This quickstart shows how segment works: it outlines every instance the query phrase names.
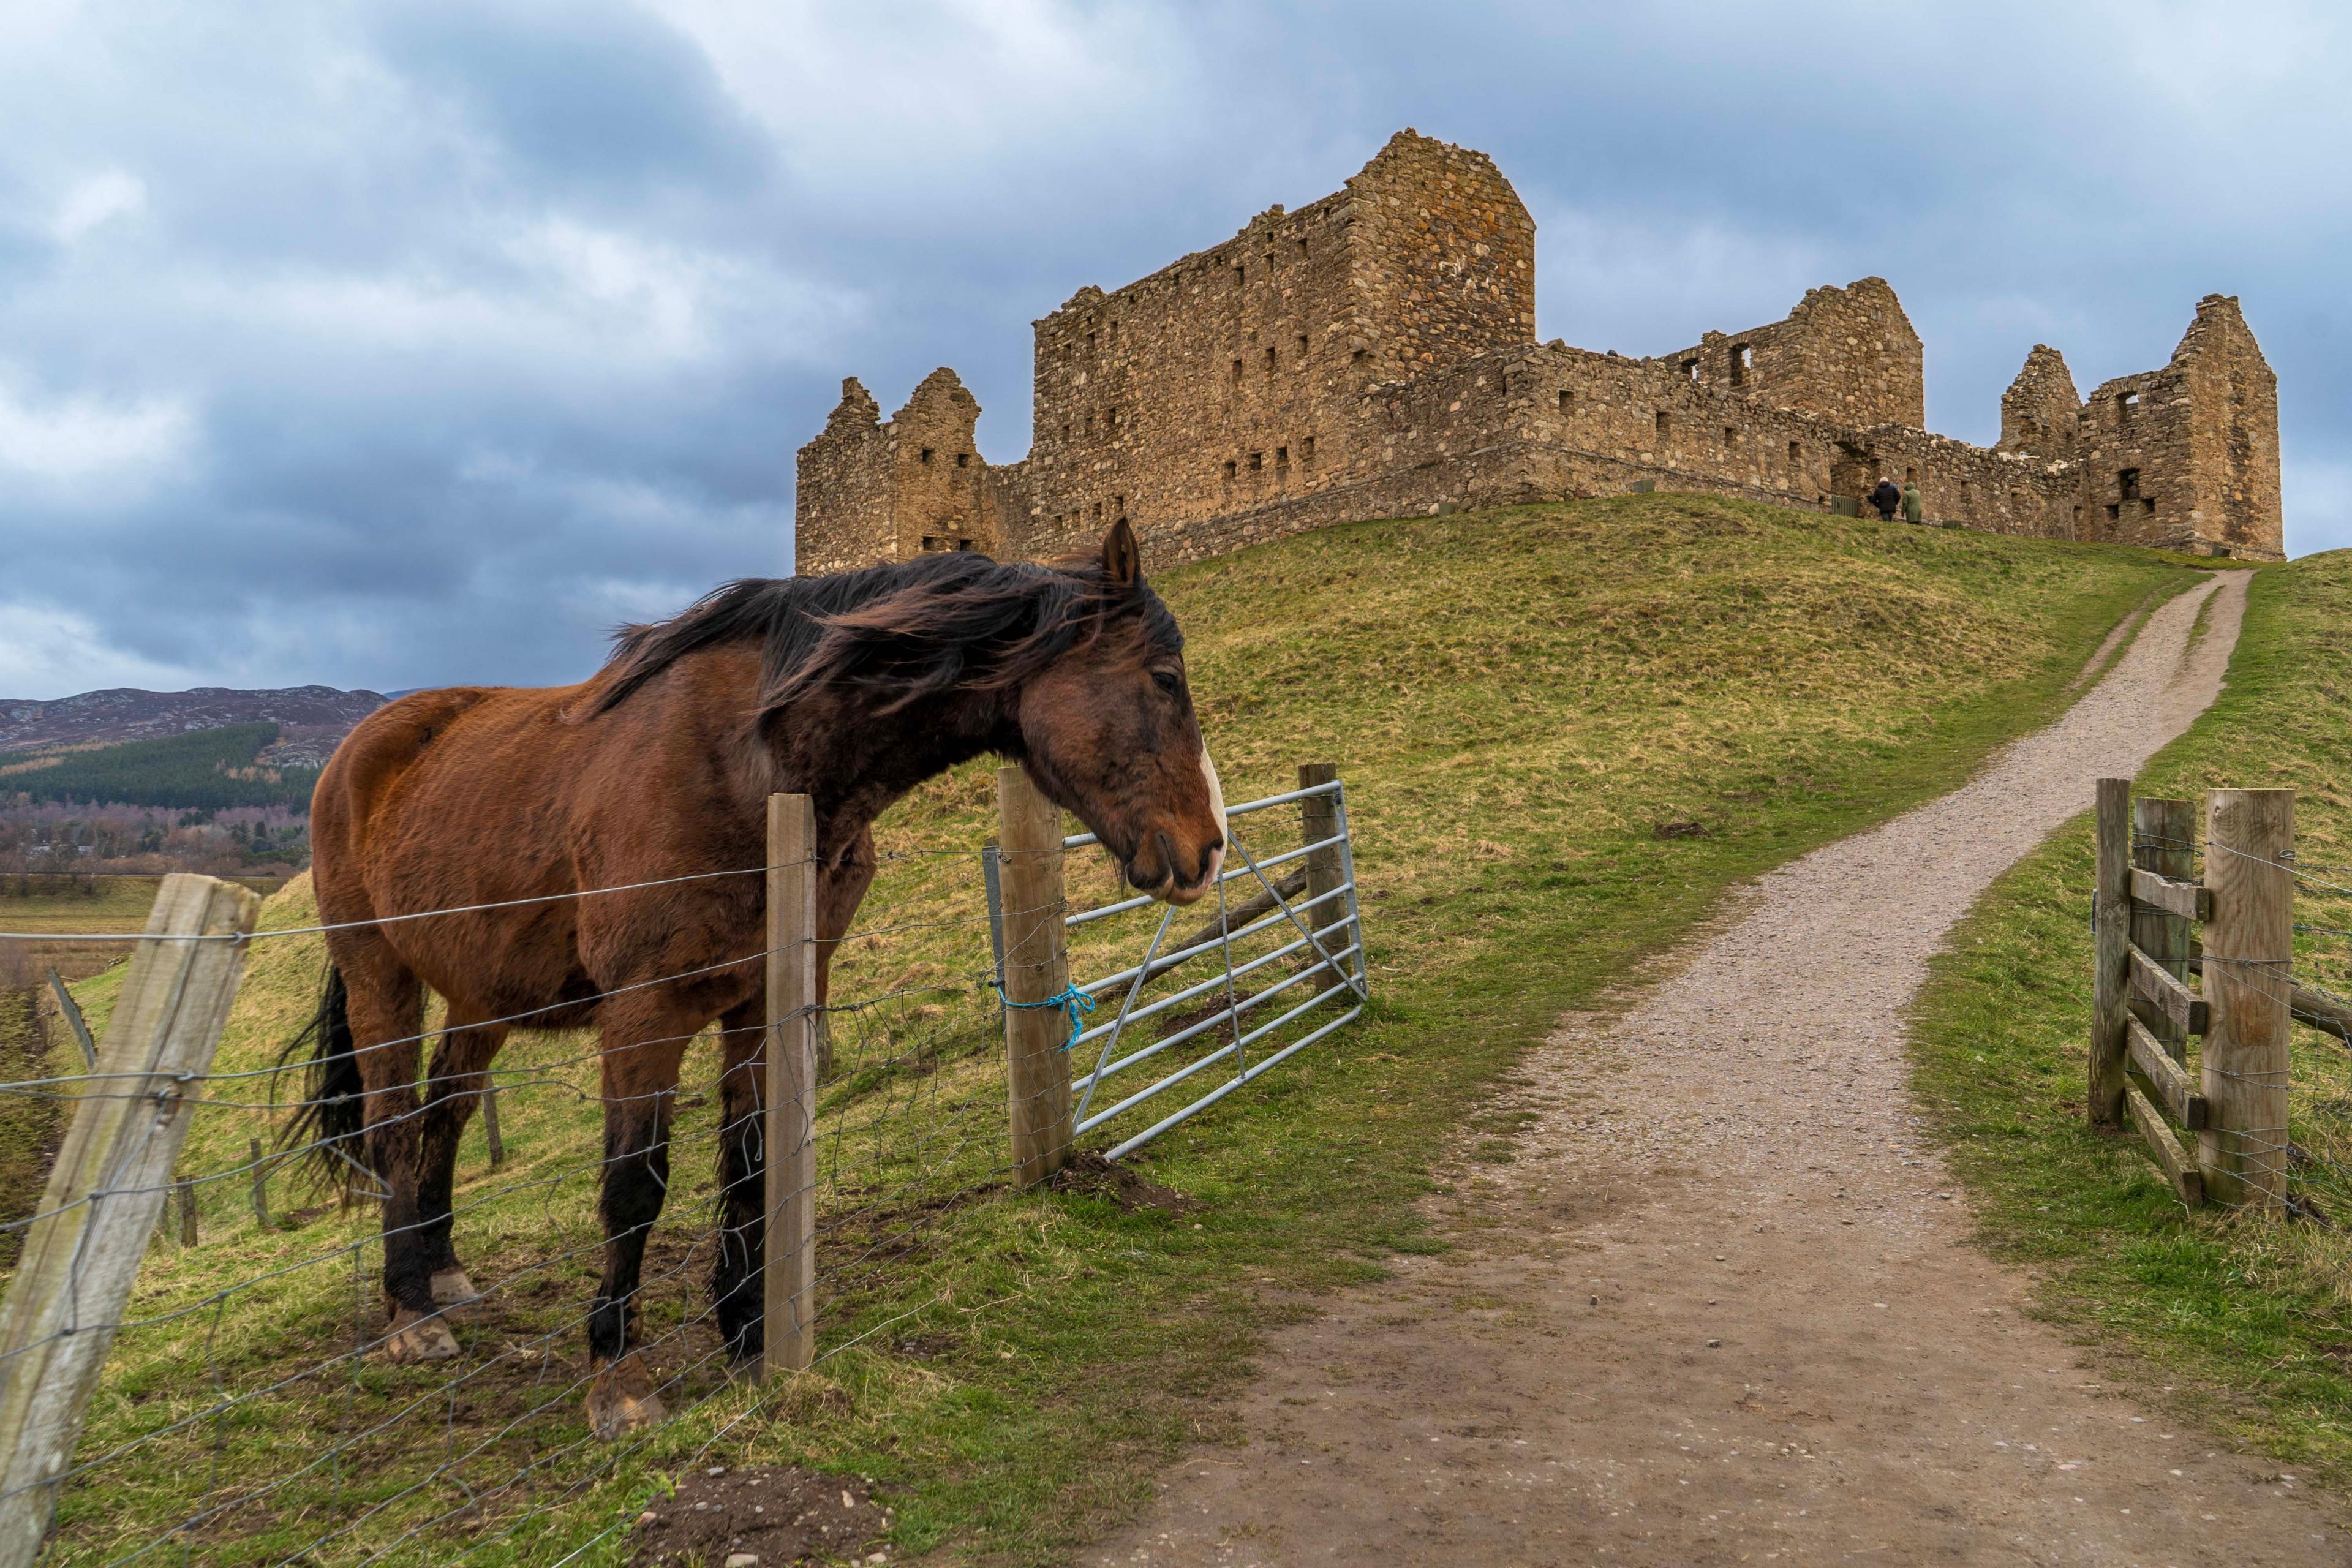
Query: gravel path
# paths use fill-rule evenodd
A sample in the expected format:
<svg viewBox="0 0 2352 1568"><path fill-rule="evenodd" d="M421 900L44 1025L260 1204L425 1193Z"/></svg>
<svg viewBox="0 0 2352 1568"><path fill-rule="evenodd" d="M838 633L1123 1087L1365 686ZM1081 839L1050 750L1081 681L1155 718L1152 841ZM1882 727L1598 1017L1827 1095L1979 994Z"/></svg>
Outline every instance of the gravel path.
<svg viewBox="0 0 2352 1568"><path fill-rule="evenodd" d="M1909 1105L1901 1015L1951 924L1999 872L2090 802L2095 776L2129 773L2212 700L2238 631L2246 579L2232 573L2157 608L2116 668L2055 725L2009 748L1969 784L1879 829L1832 845L1766 878L1623 1016L1569 1021L1503 1102L1538 1114L1515 1163L1460 1189L1444 1212L1457 1249L1435 1258L1401 1258L1391 1279L1346 1295L1317 1320L1276 1334L1243 1411L1246 1446L1200 1448L1171 1472L1148 1517L1084 1559L1103 1565L1917 1563L2343 1564L2352 1554L2334 1501L2134 1402L2053 1330L2024 1315L2024 1283L1966 1244L1970 1216ZM2191 648L2191 623L2210 599L2209 627Z"/></svg>

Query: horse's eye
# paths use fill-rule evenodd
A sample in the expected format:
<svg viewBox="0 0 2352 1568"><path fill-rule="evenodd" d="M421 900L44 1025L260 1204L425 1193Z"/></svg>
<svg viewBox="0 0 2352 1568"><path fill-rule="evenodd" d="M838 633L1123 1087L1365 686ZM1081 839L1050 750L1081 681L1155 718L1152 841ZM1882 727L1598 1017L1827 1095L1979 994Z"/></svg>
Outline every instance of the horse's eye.
<svg viewBox="0 0 2352 1568"><path fill-rule="evenodd" d="M1181 678L1173 672L1165 670L1154 670L1151 679L1161 692L1171 697L1178 695L1181 686Z"/></svg>

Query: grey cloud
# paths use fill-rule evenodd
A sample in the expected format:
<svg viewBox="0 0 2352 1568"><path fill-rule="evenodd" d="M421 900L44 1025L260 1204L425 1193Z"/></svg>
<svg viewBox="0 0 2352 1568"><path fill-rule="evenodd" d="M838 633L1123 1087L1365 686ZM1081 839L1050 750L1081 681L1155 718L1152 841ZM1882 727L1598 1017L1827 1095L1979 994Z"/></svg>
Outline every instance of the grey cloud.
<svg viewBox="0 0 2352 1568"><path fill-rule="evenodd" d="M982 401L984 449L1008 458L1027 446L1030 323L1088 281L1113 287L1227 235L1264 205L1323 195L1404 123L1494 153L1538 218L1540 331L1591 346L1649 353L1781 314L1811 283L1888 276L1928 341L1930 420L1957 436L1989 438L2000 390L2034 341L2060 345L2083 384L2161 362L2207 290L2238 292L2283 379L2291 547L2352 543L2352 458L2336 260L2347 247L2345 37L2327 11L2244 5L2220 29L2189 8L1414 5L841 6L502 3L323 7L289 3L234 14L101 5L0 20L0 545L18 568L0 588L0 695L52 696L119 679L375 686L579 678L614 620L661 613L725 576L788 568L792 458L854 372L891 407L935 364L954 363Z"/></svg>

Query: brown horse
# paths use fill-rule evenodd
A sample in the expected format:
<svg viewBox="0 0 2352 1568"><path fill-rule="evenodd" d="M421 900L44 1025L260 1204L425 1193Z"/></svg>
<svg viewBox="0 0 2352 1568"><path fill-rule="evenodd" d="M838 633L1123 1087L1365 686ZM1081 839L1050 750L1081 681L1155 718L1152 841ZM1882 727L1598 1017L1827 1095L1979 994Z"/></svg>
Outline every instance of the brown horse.
<svg viewBox="0 0 2352 1568"><path fill-rule="evenodd" d="M686 1044L714 1019L722 1024L721 1241L712 1285L717 1325L739 1363L761 1353L763 1186L757 1102L762 1079L764 877L707 874L764 865L764 798L773 791L810 795L817 825L820 940L844 933L877 870L870 824L917 783L985 752L1004 755L1102 838L1136 888L1186 904L1211 887L1223 854L1223 806L1193 712L1174 617L1139 575L1135 536L1121 521L1095 556L1038 567L951 552L822 578L735 582L667 623L627 628L604 668L584 685L546 689L471 688L420 692L384 706L350 734L321 775L313 801L314 880L331 960L301 1135L335 1163L335 1141L361 1137L365 1164L382 1182L388 1357L430 1361L459 1352L441 1312L476 1294L451 1246L451 1201L456 1146L509 1028L598 1028L604 1110L602 1283L589 1312L591 1424L606 1438L663 1416L635 1339L634 1297L648 1233L666 1194L670 1113ZM447 1017L420 1098L417 1078L425 985L446 999Z"/></svg>

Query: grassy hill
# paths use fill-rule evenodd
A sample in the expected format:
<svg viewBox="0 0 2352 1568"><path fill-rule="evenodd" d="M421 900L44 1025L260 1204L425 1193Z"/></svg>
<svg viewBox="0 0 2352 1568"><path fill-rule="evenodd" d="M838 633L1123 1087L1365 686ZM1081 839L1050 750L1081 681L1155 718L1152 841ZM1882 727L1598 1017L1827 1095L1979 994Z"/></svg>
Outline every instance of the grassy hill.
<svg viewBox="0 0 2352 1568"><path fill-rule="evenodd" d="M2299 1026L2294 1032L2290 1111L2294 1187L2327 1219L2284 1226L2180 1208L2134 1134L2093 1131L2082 1116L2092 966L2085 900L2095 861L2087 814L2003 876L1958 931L1917 1006L1918 1082L1977 1193L1988 1239L1999 1251L2045 1273L2044 1308L2093 1345L2134 1356L2135 1384L2315 1478L2352 1485L2352 1057L2342 1041ZM2352 551L2339 551L2267 569L2253 580L2240 647L2221 697L2183 737L2149 762L2135 784L2136 794L2198 799L2211 787L2294 788L2299 862L2320 882L2352 887ZM2308 883L2296 889L2298 980L2352 996L2352 897Z"/></svg>
<svg viewBox="0 0 2352 1568"><path fill-rule="evenodd" d="M518 1095L507 1125L512 1158L494 1177L476 1129L460 1165L460 1248L480 1279L527 1267L527 1286L466 1332L478 1377L457 1394L442 1373L344 1367L147 1446L64 1500L65 1539L83 1552L143 1541L191 1506L193 1475L289 1472L327 1434L364 1431L411 1399L423 1414L368 1443L365 1460L290 1489L236 1535L208 1534L217 1561L274 1560L325 1521L372 1516L356 1539L372 1546L452 1509L480 1561L620 1563L626 1533L603 1535L683 1463L784 1461L877 1479L898 1509L893 1556L939 1546L1006 1563L1057 1560L1100 1521L1132 1510L1177 1447L1226 1433L1221 1398L1245 1372L1266 1304L1374 1275L1394 1252L1433 1246L1414 1208L1487 1128L1486 1090L1565 1008L1591 1004L1687 930L1729 886L1958 783L1990 749L2051 715L2102 638L2135 607L2195 579L2186 563L2131 551L1922 530L1671 494L1334 528L1165 574L1213 747L1236 801L1288 787L1302 761L1344 771L1358 840L1375 1004L1364 1021L1305 1054L1146 1152L1139 1169L1194 1205L1185 1213L1122 1202L1115 1189L1016 1194L964 1181L1001 1160L1001 1093L934 1165L962 1194L929 1205L888 1268L827 1303L830 1393L795 1394L783 1418L729 1424L754 1395L712 1386L711 1397L653 1440L616 1455L582 1444L577 1396L562 1392L585 1358L575 1327L547 1355L513 1352L579 1310L595 1237L593 1069L561 1037L517 1042L515 1061L584 1092ZM205 1243L150 1258L138 1309L146 1315L207 1304L124 1337L84 1453L202 1410L213 1383L250 1387L330 1355L374 1320L371 1214L312 1210L292 1230L262 1230L235 1173L268 1110L217 1106L200 1118L189 1173L224 1173L202 1189ZM969 852L993 826L985 764L933 781L883 824L886 849L866 922L970 910ZM985 1051L940 1056L921 1081L852 1069L833 1088L839 1171L930 1156L886 1142L984 1094ZM225 1068L266 1065L305 1011L317 983L311 938L260 943L221 1056ZM656 1328L689 1309L680 1253L709 1194L706 1049L690 1056ZM953 967L940 946L887 942L845 972L844 994L863 996ZM448 1455L488 1445L470 1492L401 1489ZM532 1497L485 1489L485 1478L541 1465ZM268 924L309 923L299 884L272 900ZM331 1258L216 1300L211 1292L267 1269ZM101 1015L114 981L82 987Z"/></svg>

